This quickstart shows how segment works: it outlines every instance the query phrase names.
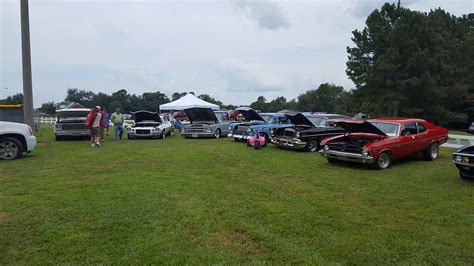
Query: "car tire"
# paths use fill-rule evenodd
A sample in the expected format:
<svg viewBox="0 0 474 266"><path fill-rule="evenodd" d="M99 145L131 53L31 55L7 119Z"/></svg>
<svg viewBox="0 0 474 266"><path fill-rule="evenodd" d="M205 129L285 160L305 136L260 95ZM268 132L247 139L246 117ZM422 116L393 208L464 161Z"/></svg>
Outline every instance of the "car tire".
<svg viewBox="0 0 474 266"><path fill-rule="evenodd" d="M214 134L214 138L218 139L222 136L221 135L220 129L216 129L215 133Z"/></svg>
<svg viewBox="0 0 474 266"><path fill-rule="evenodd" d="M59 136L55 136L55 140L58 141L62 141L63 139L63 138Z"/></svg>
<svg viewBox="0 0 474 266"><path fill-rule="evenodd" d="M247 141L247 147L251 147L251 145L249 141Z"/></svg>
<svg viewBox="0 0 474 266"><path fill-rule="evenodd" d="M392 157L390 153L391 152L382 152L378 157L374 165L375 169L380 170L386 169L390 167L392 163Z"/></svg>
<svg viewBox="0 0 474 266"><path fill-rule="evenodd" d="M0 159L7 160L13 160L18 159L22 156L24 149L22 143L18 139L11 137L0 138Z"/></svg>
<svg viewBox="0 0 474 266"><path fill-rule="evenodd" d="M319 147L319 144L317 140L315 139L310 139L306 145L305 148L306 151L310 152L314 152L318 151Z"/></svg>
<svg viewBox="0 0 474 266"><path fill-rule="evenodd" d="M424 153L423 156L424 160L431 161L436 160L439 156L439 144L435 142L430 145Z"/></svg>
<svg viewBox="0 0 474 266"><path fill-rule="evenodd" d="M234 138L234 141L238 142L242 140L239 139L237 138Z"/></svg>
<svg viewBox="0 0 474 266"><path fill-rule="evenodd" d="M333 164L337 163L339 161L333 158L327 157L327 162Z"/></svg>

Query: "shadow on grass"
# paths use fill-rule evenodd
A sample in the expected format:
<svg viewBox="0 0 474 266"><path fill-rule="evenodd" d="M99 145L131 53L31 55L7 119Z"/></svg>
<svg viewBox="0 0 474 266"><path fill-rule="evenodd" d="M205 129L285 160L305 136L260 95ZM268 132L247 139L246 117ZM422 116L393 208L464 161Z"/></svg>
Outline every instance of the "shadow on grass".
<svg viewBox="0 0 474 266"><path fill-rule="evenodd" d="M332 164L336 165L340 165L349 168L360 170L367 169L367 170L380 171L380 170L375 169L373 165L360 163L352 162L340 161L338 161ZM407 157L399 159L393 160L391 167L400 167L412 164L416 162L418 162L422 161L427 162L422 159L421 156L409 156L411 157Z"/></svg>

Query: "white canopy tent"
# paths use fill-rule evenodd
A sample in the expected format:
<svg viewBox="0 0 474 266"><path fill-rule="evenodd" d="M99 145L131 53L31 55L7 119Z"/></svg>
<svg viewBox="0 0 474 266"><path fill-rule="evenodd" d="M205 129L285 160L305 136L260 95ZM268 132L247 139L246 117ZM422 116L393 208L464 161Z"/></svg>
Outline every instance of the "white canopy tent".
<svg viewBox="0 0 474 266"><path fill-rule="evenodd" d="M218 105L207 102L197 97L192 94L188 94L183 97L179 99L172 102L160 105L160 112L176 110L176 111L183 110L189 108L193 108L197 107L204 108L210 108L213 110L219 110L219 106Z"/></svg>

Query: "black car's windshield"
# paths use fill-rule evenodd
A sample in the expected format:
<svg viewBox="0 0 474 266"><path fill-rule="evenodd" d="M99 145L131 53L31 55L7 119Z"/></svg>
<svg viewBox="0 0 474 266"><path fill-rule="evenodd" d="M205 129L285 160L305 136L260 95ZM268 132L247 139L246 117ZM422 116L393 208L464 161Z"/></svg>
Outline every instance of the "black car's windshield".
<svg viewBox="0 0 474 266"><path fill-rule="evenodd" d="M398 136L399 130L399 124L394 123L376 122L370 122L371 124L375 126L383 132L388 136Z"/></svg>
<svg viewBox="0 0 474 266"><path fill-rule="evenodd" d="M306 117L317 127L321 127L324 126L324 121L325 121L324 117L310 116Z"/></svg>

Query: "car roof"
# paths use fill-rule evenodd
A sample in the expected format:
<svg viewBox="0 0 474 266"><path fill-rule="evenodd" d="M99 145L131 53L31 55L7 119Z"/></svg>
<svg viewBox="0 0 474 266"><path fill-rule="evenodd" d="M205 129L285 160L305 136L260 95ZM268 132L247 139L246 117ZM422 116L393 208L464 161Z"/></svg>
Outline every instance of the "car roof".
<svg viewBox="0 0 474 266"><path fill-rule="evenodd" d="M416 122L425 122L425 120L416 118L411 118L393 117L382 117L384 118L368 119L368 121L373 122L392 122L399 123Z"/></svg>
<svg viewBox="0 0 474 266"><path fill-rule="evenodd" d="M350 118L349 116L338 114L319 113L314 113L310 115L307 115L307 117L325 117L332 118L330 117L345 118Z"/></svg>
<svg viewBox="0 0 474 266"><path fill-rule="evenodd" d="M269 115L278 117L282 117L286 115L285 114L279 113L259 113L259 115Z"/></svg>
<svg viewBox="0 0 474 266"><path fill-rule="evenodd" d="M83 111L91 111L91 109L85 108L71 108L67 109L60 109L55 112L68 112Z"/></svg>

